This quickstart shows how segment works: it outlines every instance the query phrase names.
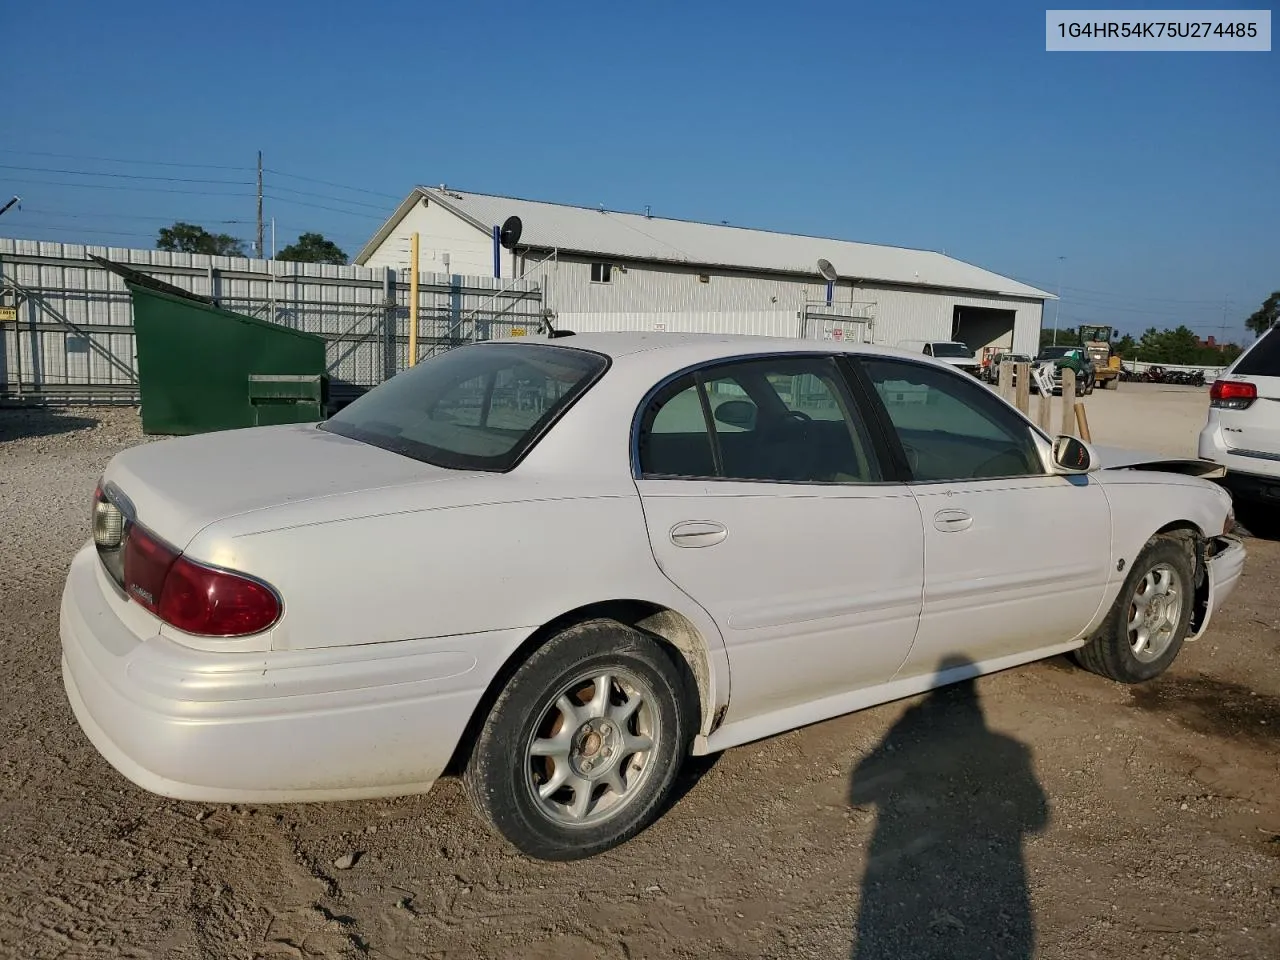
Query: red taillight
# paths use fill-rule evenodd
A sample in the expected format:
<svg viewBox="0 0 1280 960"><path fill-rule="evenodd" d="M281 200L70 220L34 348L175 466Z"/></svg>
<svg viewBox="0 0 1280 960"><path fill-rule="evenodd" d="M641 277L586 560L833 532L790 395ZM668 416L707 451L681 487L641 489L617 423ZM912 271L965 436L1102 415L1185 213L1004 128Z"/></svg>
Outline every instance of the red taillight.
<svg viewBox="0 0 1280 960"><path fill-rule="evenodd" d="M281 613L280 602L272 590L259 582L233 573L202 566L182 556L135 524L130 531L125 545L124 586L128 595L167 623L182 631L197 635L226 637L245 636L260 632L275 623Z"/></svg>
<svg viewBox="0 0 1280 960"><path fill-rule="evenodd" d="M1229 409L1246 409L1258 398L1257 386L1252 382L1229 380L1215 380L1210 389L1211 406Z"/></svg>
<svg viewBox="0 0 1280 960"><path fill-rule="evenodd" d="M158 615L172 626L189 633L208 636L243 636L260 632L271 626L279 617L280 605L276 595L262 583L228 572L208 568L179 557L170 569L159 605Z"/></svg>
<svg viewBox="0 0 1280 960"><path fill-rule="evenodd" d="M124 563L124 587L127 594L153 613L157 613L168 573L179 556L176 552L151 536L142 528L135 525L131 529L125 541Z"/></svg>

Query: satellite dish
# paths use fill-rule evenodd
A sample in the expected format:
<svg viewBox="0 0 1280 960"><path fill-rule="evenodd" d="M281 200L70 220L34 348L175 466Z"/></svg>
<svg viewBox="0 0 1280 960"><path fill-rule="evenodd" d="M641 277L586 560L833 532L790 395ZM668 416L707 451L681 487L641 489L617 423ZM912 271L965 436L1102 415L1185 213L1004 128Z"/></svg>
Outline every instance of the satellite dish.
<svg viewBox="0 0 1280 960"><path fill-rule="evenodd" d="M514 215L507 218L501 227L499 240L502 247L509 249L513 249L520 239L522 230L522 222L519 217Z"/></svg>
<svg viewBox="0 0 1280 960"><path fill-rule="evenodd" d="M834 282L838 277L836 270L829 260L820 257L817 262L818 271L823 278L829 282Z"/></svg>

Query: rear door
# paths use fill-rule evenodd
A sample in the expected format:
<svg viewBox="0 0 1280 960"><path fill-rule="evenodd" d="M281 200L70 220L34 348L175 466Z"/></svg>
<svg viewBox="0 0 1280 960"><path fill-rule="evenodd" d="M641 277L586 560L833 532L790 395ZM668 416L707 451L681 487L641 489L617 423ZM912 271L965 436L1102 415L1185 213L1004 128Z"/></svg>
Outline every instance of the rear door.
<svg viewBox="0 0 1280 960"><path fill-rule="evenodd" d="M1258 393L1256 399L1241 408L1241 401L1237 400L1231 405L1216 408L1224 442L1232 454L1272 462L1267 473L1280 473L1280 441L1280 327L1273 327L1235 362L1231 370L1218 379L1252 384Z"/></svg>
<svg viewBox="0 0 1280 960"><path fill-rule="evenodd" d="M637 437L638 482L654 557L665 574L711 614L721 628L730 661L733 691L726 722L796 706L890 679L904 661L916 631L923 583L923 533L919 510L906 484L891 481L835 359L822 355L781 354L763 358L715 363L665 384L646 406Z"/></svg>

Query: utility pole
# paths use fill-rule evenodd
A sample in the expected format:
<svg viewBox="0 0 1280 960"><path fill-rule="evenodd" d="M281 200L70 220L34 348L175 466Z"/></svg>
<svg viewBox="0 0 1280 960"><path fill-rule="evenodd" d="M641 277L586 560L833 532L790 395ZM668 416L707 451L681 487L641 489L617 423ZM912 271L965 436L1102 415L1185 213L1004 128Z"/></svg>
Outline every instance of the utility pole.
<svg viewBox="0 0 1280 960"><path fill-rule="evenodd" d="M260 149L257 153L257 185L256 254L258 258L264 258L263 190L263 177L262 152Z"/></svg>
<svg viewBox="0 0 1280 960"><path fill-rule="evenodd" d="M1058 256L1057 297L1054 308L1054 321L1053 346L1057 345L1059 306L1060 305L1062 284L1061 280L1062 270L1062 262L1066 257Z"/></svg>
<svg viewBox="0 0 1280 960"><path fill-rule="evenodd" d="M1 215L13 206L21 202L21 198L15 195L11 200L4 204L4 206L0 208L0 215Z"/></svg>

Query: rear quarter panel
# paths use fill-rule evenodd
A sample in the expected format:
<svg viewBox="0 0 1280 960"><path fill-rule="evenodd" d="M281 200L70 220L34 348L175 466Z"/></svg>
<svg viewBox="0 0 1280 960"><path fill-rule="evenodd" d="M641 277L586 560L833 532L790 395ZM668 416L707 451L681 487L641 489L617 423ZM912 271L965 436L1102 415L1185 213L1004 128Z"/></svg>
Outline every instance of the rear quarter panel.
<svg viewBox="0 0 1280 960"><path fill-rule="evenodd" d="M639 498L631 479L590 478L553 484L506 475L433 486L430 506L415 504L413 491L403 488L231 518L204 529L186 551L195 558L262 577L281 593L285 612L268 639L272 650L296 650L512 630L511 650L481 652L480 662L501 663L537 628L579 607L611 600L641 600L677 611L695 627L706 646L709 703L719 705L728 695L728 664L719 630L706 612L661 573L652 555Z"/></svg>

